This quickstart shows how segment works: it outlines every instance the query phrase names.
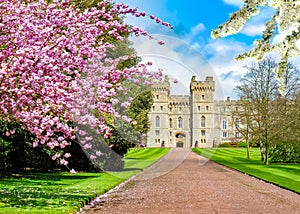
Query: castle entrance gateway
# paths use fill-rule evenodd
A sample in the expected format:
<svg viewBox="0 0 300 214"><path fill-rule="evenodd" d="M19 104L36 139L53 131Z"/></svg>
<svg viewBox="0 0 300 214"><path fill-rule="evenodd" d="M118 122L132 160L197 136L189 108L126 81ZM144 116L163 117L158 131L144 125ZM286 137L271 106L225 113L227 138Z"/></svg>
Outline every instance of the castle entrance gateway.
<svg viewBox="0 0 300 214"><path fill-rule="evenodd" d="M183 148L184 147L184 143L182 142L177 142L176 145L177 148Z"/></svg>
<svg viewBox="0 0 300 214"><path fill-rule="evenodd" d="M186 146L187 144L186 143L187 139L185 134L180 132L175 135L176 147L181 148L187 147Z"/></svg>

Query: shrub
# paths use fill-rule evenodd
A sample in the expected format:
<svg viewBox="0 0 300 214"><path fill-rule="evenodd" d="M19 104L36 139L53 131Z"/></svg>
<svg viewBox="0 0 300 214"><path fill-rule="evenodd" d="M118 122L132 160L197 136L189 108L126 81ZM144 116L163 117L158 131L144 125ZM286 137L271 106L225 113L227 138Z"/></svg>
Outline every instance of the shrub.
<svg viewBox="0 0 300 214"><path fill-rule="evenodd" d="M220 144L219 147L231 147L230 143L228 142L227 142Z"/></svg>
<svg viewBox="0 0 300 214"><path fill-rule="evenodd" d="M240 147L245 147L243 148L247 147L247 143L243 141L239 141L241 142L238 142L237 146Z"/></svg>
<svg viewBox="0 0 300 214"><path fill-rule="evenodd" d="M300 163L300 143L298 142L276 142L278 143L271 144L269 152L270 163L271 162L275 163L275 162L294 163Z"/></svg>

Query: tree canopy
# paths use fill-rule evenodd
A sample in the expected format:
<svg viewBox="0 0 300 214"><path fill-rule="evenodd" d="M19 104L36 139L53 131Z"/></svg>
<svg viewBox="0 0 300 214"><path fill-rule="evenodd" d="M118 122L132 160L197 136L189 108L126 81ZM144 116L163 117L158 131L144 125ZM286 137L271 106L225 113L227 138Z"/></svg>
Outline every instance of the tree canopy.
<svg viewBox="0 0 300 214"><path fill-rule="evenodd" d="M289 59L293 56L299 56L300 54L299 46L297 46L297 42L299 42L300 36L300 2L297 0L244 0L244 4L238 11L231 14L230 19L213 30L211 34L213 38L219 38L238 33L242 29L246 22L259 13L261 7L272 7L277 11L265 24L265 29L262 34L262 38L253 42L255 47L250 51L237 56L237 59L243 59L247 57L254 57L260 60L263 58L266 53L276 50L280 55L280 61L275 70L277 80L279 84L279 90L282 95L285 95L286 91L284 78ZM283 38L277 43L271 42L275 35L279 35Z"/></svg>
<svg viewBox="0 0 300 214"><path fill-rule="evenodd" d="M143 64L132 66L131 60L132 56L125 55L113 57L108 57L108 50L115 48L114 42L124 40L130 34L137 36L143 35L150 36L143 30L136 27L128 27L122 20L115 17L130 14L135 17L145 16L146 12L140 12L135 8L130 8L126 5L109 1L93 1L92 7L83 6L79 9L67 0L38 1L30 0L25 1L13 0L8 1L0 0L0 120L18 123L22 129L28 131L35 136L34 147L40 144L47 145L50 149L66 147L79 135L85 138L81 142L85 148L90 148L92 137L87 135L86 130L80 130L81 125L88 125L104 135L107 136L111 130L103 118L103 114L116 114L112 104L117 91L123 91L122 83L125 78L134 80L136 76L146 76L151 79L154 74L147 71L147 66ZM60 159L61 164L67 164L66 158L71 154L53 156L53 159ZM170 25L157 19L157 23L170 27ZM7 130L7 135L13 134L15 130ZM101 155L101 151L96 151L94 155ZM98 112L92 115L91 112Z"/></svg>

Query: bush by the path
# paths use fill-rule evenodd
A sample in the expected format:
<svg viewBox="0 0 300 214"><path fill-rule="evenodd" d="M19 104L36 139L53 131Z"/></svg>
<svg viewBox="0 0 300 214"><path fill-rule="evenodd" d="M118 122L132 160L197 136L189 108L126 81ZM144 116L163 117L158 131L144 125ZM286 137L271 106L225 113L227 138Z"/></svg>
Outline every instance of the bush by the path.
<svg viewBox="0 0 300 214"><path fill-rule="evenodd" d="M291 163L300 163L300 142L280 142L272 144L271 144L269 152L270 163L271 162L276 163L274 162Z"/></svg>

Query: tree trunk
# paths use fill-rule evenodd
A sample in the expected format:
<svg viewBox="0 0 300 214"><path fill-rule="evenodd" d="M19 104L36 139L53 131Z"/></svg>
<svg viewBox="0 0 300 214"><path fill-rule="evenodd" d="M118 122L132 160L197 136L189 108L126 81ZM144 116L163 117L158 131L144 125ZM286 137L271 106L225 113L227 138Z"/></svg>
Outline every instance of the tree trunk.
<svg viewBox="0 0 300 214"><path fill-rule="evenodd" d="M249 142L250 141L246 140L246 144L247 154L247 159L250 159L250 151Z"/></svg>
<svg viewBox="0 0 300 214"><path fill-rule="evenodd" d="M268 156L269 152L269 143L266 143L265 150L265 162L263 162L267 165L269 165L269 154Z"/></svg>
<svg viewBox="0 0 300 214"><path fill-rule="evenodd" d="M261 161L264 162L264 147L262 143L260 141L260 149L261 157Z"/></svg>

